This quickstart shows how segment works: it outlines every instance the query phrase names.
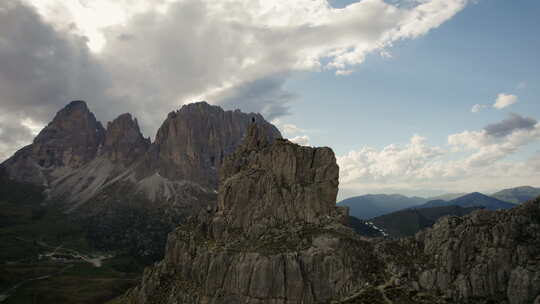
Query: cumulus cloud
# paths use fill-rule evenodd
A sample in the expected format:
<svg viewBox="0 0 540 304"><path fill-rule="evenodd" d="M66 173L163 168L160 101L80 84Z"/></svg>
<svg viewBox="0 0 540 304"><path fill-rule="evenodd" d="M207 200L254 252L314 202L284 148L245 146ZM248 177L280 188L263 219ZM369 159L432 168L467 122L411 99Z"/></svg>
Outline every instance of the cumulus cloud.
<svg viewBox="0 0 540 304"><path fill-rule="evenodd" d="M50 120L53 114L70 100L77 99L100 100L99 106L105 106L115 101L106 94L111 81L101 64L95 59L86 46L87 41L84 37L71 33L68 28L64 31L58 30L46 23L32 8L13 0L0 1L0 61L2 65L0 72L0 126L1 134L0 159L4 159L23 145L30 143L37 128Z"/></svg>
<svg viewBox="0 0 540 304"><path fill-rule="evenodd" d="M480 130L466 131L448 136L448 148L428 145L423 137L413 136L407 145L390 145L380 150L369 147L364 147L337 158L340 166L340 186L350 192L355 189L359 192L367 192L382 191L391 184L393 188L412 189L441 189L445 191L475 191L500 187L527 185L540 177L538 169L540 154L525 161L513 161L507 159L525 146L540 140L540 124L535 119L521 116L517 114L511 114L509 118L497 123L491 124Z"/></svg>
<svg viewBox="0 0 540 304"><path fill-rule="evenodd" d="M309 146L309 140L310 140L309 136L305 135L301 135L303 136L296 136L292 138L290 138L290 141L303 146Z"/></svg>
<svg viewBox="0 0 540 304"><path fill-rule="evenodd" d="M518 98L516 95L501 93L497 96L496 102L492 106L497 109L502 109L507 107L518 102Z"/></svg>
<svg viewBox="0 0 540 304"><path fill-rule="evenodd" d="M349 75L353 73L353 70L337 70L335 73L336 75L341 76L345 76Z"/></svg>
<svg viewBox="0 0 540 304"><path fill-rule="evenodd" d="M352 182L356 180L369 180L374 181L378 180L382 181L396 178L429 177L429 172L425 170L431 164L437 161L444 151L441 147L431 147L426 144L425 138L415 134L406 145L398 145L394 144L387 146L380 151L370 147L364 147L357 151L351 151L347 154L338 158L338 163L340 166L340 181L344 183Z"/></svg>
<svg viewBox="0 0 540 304"><path fill-rule="evenodd" d="M471 112L473 113L477 113L486 108L488 106L480 104L476 104L471 108Z"/></svg>
<svg viewBox="0 0 540 304"><path fill-rule="evenodd" d="M275 119L270 122L280 129L281 133L285 135L286 136L290 136L306 132L307 130L302 129L296 125L295 124L282 122L280 119Z"/></svg>
<svg viewBox="0 0 540 304"><path fill-rule="evenodd" d="M300 145L306 146L310 146L310 137L303 133L309 133L309 131L301 128L294 124L282 122L280 119L275 119L271 121L281 132L283 136L291 141Z"/></svg>
<svg viewBox="0 0 540 304"><path fill-rule="evenodd" d="M400 6L380 0L363 0L339 9L331 7L327 0L270 1L236 0L133 1L125 0L115 2L99 0L81 2L54 0L24 0L39 7L39 12L19 0L5 0L0 2L0 60L3 64L0 74L0 110L13 118L9 122L18 126L25 118L46 124L60 108L72 99L86 99L100 121L112 120L115 115L128 111L137 116L146 134L152 136L168 112L187 102L204 99L227 108L240 108L245 111L259 112L271 119L286 115L297 95L285 89L286 80L293 72L330 70L346 75L356 65L361 64L369 53L387 54L393 43L422 36L451 18L466 6L467 0L440 0L420 1L408 6ZM29 142L27 138L3 133L13 137L12 143Z"/></svg>

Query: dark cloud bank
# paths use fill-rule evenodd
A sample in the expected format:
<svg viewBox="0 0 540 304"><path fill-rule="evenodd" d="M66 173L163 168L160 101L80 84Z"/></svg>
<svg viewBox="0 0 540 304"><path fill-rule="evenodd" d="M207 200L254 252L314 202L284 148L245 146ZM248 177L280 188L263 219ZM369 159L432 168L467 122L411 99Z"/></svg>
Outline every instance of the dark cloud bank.
<svg viewBox="0 0 540 304"><path fill-rule="evenodd" d="M485 130L488 135L495 137L503 137L509 135L515 131L522 130L533 130L538 121L536 119L529 117L524 117L518 114L511 113L509 118L497 123L491 124L485 127Z"/></svg>
<svg viewBox="0 0 540 304"><path fill-rule="evenodd" d="M86 100L99 119L105 122L124 112L130 112L137 116L146 134L152 136L168 112L180 107L184 102L196 101L192 95L196 92L204 92L222 84L230 72L236 72L240 69L245 47L245 29L237 24L215 22L205 14L204 4L197 1L174 4L166 14L147 13L136 16L128 25L113 27L106 31L107 45L101 53L95 54L88 49L86 38L76 34L72 29L58 29L44 21L35 9L17 0L1 0L0 8L0 159L6 158L24 143L30 143L32 136L31 131L21 122L29 118L37 124L46 124L59 109L72 100L81 99ZM243 74L245 79L222 90L209 102L219 104L228 109L239 108L245 111L259 112L271 119L287 113L287 104L294 96L283 88L286 76L277 68L275 72L270 70Z"/></svg>

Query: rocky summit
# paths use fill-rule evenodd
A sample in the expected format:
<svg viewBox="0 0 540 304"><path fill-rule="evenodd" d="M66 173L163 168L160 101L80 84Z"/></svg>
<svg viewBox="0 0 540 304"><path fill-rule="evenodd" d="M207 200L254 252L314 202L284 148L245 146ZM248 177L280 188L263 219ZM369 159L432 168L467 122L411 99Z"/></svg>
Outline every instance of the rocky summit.
<svg viewBox="0 0 540 304"><path fill-rule="evenodd" d="M285 140L267 141L260 127L252 125L244 142L235 153L225 158L220 170L220 182L217 209L202 210L168 235L165 259L145 270L141 283L116 301L122 303L224 303L287 304L306 303L500 303L515 304L540 303L540 200L531 201L511 210L497 211L478 210L464 217L445 217L432 227L412 237L397 240L365 239L343 225L348 210L334 206L338 184L338 170L333 152L327 148L302 147Z"/></svg>
<svg viewBox="0 0 540 304"><path fill-rule="evenodd" d="M225 157L234 151L245 135L248 126L253 120L260 126L269 142L281 137L279 131L259 114L228 111L204 102L189 104L169 114L157 133L155 141L143 137L136 118L127 113L108 123L105 130L84 101L73 101L57 113L52 122L43 129L31 144L23 148L2 164L10 179L19 182L29 183L43 187L49 204L59 205L70 217L86 226L92 239L103 249L132 248L133 254L158 258L162 256L166 235L184 218L202 209L216 205L218 171Z"/></svg>
<svg viewBox="0 0 540 304"><path fill-rule="evenodd" d="M21 149L12 157L3 163L12 179L19 181L48 186L53 177L50 176L56 168L80 168L94 159L98 154L99 149L105 137L105 131L102 125L89 110L84 101L73 101L57 113L53 120L44 128L34 140L32 144Z"/></svg>

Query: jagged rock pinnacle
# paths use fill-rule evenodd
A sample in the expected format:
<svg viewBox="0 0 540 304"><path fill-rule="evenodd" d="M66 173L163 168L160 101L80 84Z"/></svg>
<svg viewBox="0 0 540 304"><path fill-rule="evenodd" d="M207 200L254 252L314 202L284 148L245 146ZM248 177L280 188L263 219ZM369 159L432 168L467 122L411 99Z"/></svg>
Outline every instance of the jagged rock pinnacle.
<svg viewBox="0 0 540 304"><path fill-rule="evenodd" d="M148 149L150 145L150 141L144 138L139 128L137 120L132 118L131 114L126 113L119 116L113 121L108 123L105 138L104 149L112 161L119 161L128 164L132 162L145 153Z"/></svg>

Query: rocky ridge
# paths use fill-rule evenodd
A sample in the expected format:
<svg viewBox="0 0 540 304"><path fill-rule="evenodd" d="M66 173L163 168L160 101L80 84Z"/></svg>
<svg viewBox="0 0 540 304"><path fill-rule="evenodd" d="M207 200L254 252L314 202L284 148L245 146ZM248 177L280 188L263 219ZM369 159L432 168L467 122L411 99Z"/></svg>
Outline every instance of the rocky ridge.
<svg viewBox="0 0 540 304"><path fill-rule="evenodd" d="M366 259L372 258L370 251L371 245L340 224L344 214L335 205L338 181L338 170L333 152L328 148L303 147L281 139L270 145L261 135L261 131L256 125L252 125L244 142L234 154L225 159L220 175L220 188L217 210L204 212L169 235L165 259L152 268L146 269L141 286L129 292L125 300L129 303L316 303L332 299L348 293L355 286L361 286L371 278L375 280L380 266L354 263L354 254L367 253Z"/></svg>
<svg viewBox="0 0 540 304"><path fill-rule="evenodd" d="M463 217L446 217L430 228L412 237L397 240L369 239L361 237L342 224L347 214L346 210L334 206L337 189L338 169L331 149L301 147L285 140L277 140L271 145L259 136L261 130L251 125L249 135L237 151L225 160L221 168L217 210L204 210L169 234L165 258L145 271L141 283L117 301L123 303L285 303L497 303L520 304L540 302L540 198L511 210L501 211L480 210Z"/></svg>
<svg viewBox="0 0 540 304"><path fill-rule="evenodd" d="M281 137L279 131L259 114L229 111L201 102L185 105L180 109L169 114L158 132L154 143L142 135L137 120L127 113L108 123L105 130L84 101L73 101L57 113L52 122L43 129L31 144L23 148L1 165L7 172L10 179L21 182L26 182L44 187L49 201L59 205L75 220L85 223L93 239L105 248L133 246L137 249L134 254L158 258L162 256L166 235L184 218L205 208L216 205L217 173L224 157L234 151L244 137L248 125L253 119L265 130L268 140Z"/></svg>

